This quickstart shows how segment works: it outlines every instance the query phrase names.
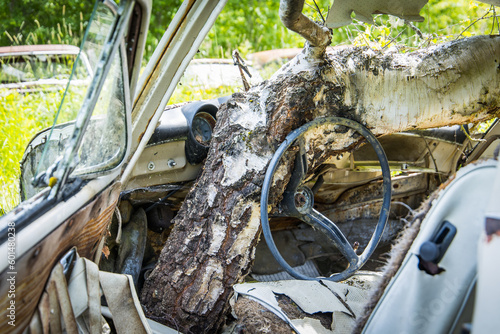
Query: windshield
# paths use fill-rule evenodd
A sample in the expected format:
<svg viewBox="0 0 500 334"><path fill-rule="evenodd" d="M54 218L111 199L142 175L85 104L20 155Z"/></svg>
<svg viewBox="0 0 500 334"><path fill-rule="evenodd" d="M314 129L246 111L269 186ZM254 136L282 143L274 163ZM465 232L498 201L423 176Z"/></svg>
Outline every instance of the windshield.
<svg viewBox="0 0 500 334"><path fill-rule="evenodd" d="M83 55L92 69L93 79L83 86L74 84L84 62L77 62L73 69L65 92L51 128L39 133L29 144L22 161L21 180L21 200L29 198L52 182L71 177L90 177L112 169L120 163L126 151L126 120L122 58L121 52L111 53L110 42L117 24L116 6L110 2L104 1L97 4L94 10L81 47L79 58Z"/></svg>

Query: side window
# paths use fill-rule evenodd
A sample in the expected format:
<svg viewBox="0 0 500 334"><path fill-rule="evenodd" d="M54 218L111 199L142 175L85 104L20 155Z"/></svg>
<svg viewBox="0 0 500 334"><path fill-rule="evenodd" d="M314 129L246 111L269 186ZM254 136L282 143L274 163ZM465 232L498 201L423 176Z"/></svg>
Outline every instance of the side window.
<svg viewBox="0 0 500 334"><path fill-rule="evenodd" d="M233 17L235 7L248 5L239 5L234 2L227 4L200 46L199 50L195 57L188 66L180 80L169 101L170 105L179 103L213 99L228 96L236 92L245 90L242 75L245 81L251 86L259 83L264 80L259 72L247 58L249 51L243 47L239 51L237 46L229 47L225 44L231 44L227 39L224 43L217 38L226 39L226 37L236 32L227 27L227 18ZM239 58L232 52L237 50ZM234 63L239 63L244 66L238 66Z"/></svg>
<svg viewBox="0 0 500 334"><path fill-rule="evenodd" d="M91 121L85 133L82 144L79 151L79 163L72 175L80 175L104 171L114 168L121 162L126 151L126 117L122 59L121 52L114 60L98 99L97 103L94 109Z"/></svg>
<svg viewBox="0 0 500 334"><path fill-rule="evenodd" d="M174 104L182 102L194 101L212 99L230 95L238 91L242 91L244 88L242 76L244 76L249 85L253 85L262 81L262 78L258 71L254 69L250 63L246 63L246 70L241 70L237 65L234 65L233 59L223 58L198 58L192 60L185 71L168 104ZM249 71L251 78L245 71Z"/></svg>

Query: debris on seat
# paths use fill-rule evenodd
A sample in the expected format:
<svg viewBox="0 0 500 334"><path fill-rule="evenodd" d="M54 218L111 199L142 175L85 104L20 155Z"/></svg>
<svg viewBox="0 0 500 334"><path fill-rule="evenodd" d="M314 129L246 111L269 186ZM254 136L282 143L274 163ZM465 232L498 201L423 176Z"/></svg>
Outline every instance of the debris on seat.
<svg viewBox="0 0 500 334"><path fill-rule="evenodd" d="M375 286L380 276L372 273L361 273L342 283L338 283L325 280L317 281L305 281L295 280L238 284L233 287L235 292L231 302L233 316L238 319L234 330L238 329L250 333L284 333L293 330L297 333L351 333L356 320L363 312L364 306L371 293L371 288Z"/></svg>

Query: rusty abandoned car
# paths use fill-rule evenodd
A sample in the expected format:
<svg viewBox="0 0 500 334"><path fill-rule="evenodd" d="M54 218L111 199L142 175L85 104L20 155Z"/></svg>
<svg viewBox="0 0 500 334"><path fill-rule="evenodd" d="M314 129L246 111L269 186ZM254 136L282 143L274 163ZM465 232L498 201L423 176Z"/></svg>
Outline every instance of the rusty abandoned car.
<svg viewBox="0 0 500 334"><path fill-rule="evenodd" d="M80 50L92 68L92 78L84 85L69 85L53 126L33 136L21 160L21 204L0 218L0 333L204 333L295 333L492 333L500 329L500 298L498 257L500 244L500 170L498 163L500 88L500 36L479 36L466 38L400 55L396 50L375 51L365 47L344 46L330 48L330 30L350 23L352 14L369 23L374 13L392 14L409 21L421 21L420 10L428 1L334 1L323 26L302 15L303 0L281 0L280 15L284 25L307 39L305 48L265 82L233 95L167 106L170 96L226 1L184 0L144 71L140 71L151 8L151 0L97 0ZM486 128L477 132L477 123L490 120Z"/></svg>
<svg viewBox="0 0 500 334"><path fill-rule="evenodd" d="M1 78L0 89L15 89L20 92L30 92L40 90L44 90L57 89L53 87L65 87L71 74L73 64L77 56L80 62L71 81L72 85L87 84L90 79L92 73L92 69L88 60L85 54L81 53L78 47L70 45L23 45L19 46L0 47L0 62L1 66L0 77Z"/></svg>

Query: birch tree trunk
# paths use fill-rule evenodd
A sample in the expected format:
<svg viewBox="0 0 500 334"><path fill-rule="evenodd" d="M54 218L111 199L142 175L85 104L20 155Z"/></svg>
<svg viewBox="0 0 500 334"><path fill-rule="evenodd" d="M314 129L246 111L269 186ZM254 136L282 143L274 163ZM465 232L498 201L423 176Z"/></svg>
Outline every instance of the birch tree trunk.
<svg viewBox="0 0 500 334"><path fill-rule="evenodd" d="M327 116L339 116L353 119L363 124L379 135L419 128L425 128L479 121L496 116L499 110L500 82L500 37L483 36L465 39L407 54L374 51L368 48L338 47L325 56L313 48L306 49L271 78L248 92L235 94L219 111L217 125L203 172L185 200L174 222L175 226L162 252L158 263L146 282L141 294L141 299L147 316L178 328L185 333L216 332L223 323L234 284L240 282L250 270L260 233L260 192L267 166L276 148L290 131L318 117ZM335 128L330 131L315 131L308 139L325 145L316 145L308 151L309 166L318 166L330 154L347 150L359 139L350 132L342 132ZM283 175L282 182L277 182L270 202L276 205L290 175L289 165Z"/></svg>

